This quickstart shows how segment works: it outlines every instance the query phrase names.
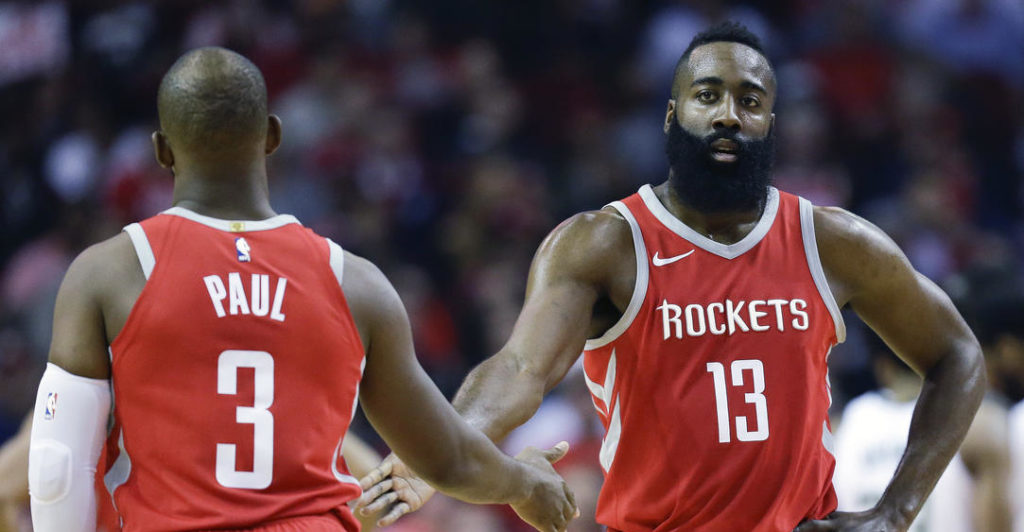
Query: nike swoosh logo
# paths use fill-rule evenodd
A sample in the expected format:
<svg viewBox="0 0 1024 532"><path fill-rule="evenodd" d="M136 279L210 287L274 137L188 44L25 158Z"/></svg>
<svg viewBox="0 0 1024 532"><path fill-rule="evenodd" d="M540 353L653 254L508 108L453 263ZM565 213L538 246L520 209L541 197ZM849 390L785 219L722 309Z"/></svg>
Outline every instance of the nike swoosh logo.
<svg viewBox="0 0 1024 532"><path fill-rule="evenodd" d="M657 251L652 259L653 264L658 267L673 263L677 261L687 257L692 254L696 250L690 250L689 252L676 256L663 259L659 257L659 253Z"/></svg>

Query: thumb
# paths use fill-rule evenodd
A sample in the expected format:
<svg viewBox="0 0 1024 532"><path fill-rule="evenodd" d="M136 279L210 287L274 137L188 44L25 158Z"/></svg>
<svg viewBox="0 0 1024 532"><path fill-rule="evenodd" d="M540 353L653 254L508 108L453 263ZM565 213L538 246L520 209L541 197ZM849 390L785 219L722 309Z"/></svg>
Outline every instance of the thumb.
<svg viewBox="0 0 1024 532"><path fill-rule="evenodd" d="M570 447L568 442L562 441L550 449L543 451L542 453L544 457L549 463L554 464L563 458L567 453Z"/></svg>

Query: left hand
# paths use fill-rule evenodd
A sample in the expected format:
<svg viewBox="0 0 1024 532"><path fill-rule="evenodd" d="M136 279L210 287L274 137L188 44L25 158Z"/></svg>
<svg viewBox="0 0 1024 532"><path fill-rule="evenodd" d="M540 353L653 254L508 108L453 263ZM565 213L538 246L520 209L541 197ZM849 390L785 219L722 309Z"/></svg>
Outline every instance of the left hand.
<svg viewBox="0 0 1024 532"><path fill-rule="evenodd" d="M908 527L900 525L876 509L859 512L834 512L824 519L804 522L797 527L793 532L906 532Z"/></svg>
<svg viewBox="0 0 1024 532"><path fill-rule="evenodd" d="M391 454L382 461L380 465L361 479L360 483L364 492L356 504L357 515L366 516L377 514L384 514L376 523L379 527L389 526L404 515L418 510L437 491L417 476L395 454Z"/></svg>

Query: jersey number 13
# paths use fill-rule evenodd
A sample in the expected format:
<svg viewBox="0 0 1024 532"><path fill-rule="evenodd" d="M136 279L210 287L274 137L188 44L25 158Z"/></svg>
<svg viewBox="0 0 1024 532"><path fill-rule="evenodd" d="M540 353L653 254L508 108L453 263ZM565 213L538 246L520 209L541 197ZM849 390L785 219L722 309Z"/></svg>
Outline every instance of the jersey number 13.
<svg viewBox="0 0 1024 532"><path fill-rule="evenodd" d="M753 391L744 394L745 402L755 406L756 430L751 431L746 416L735 417L736 439L742 442L765 441L769 436L768 413L766 398L763 394L765 390L764 368L761 361L756 359L734 360L731 365L732 386L737 387L744 386L744 373L749 372L753 386ZM727 393L727 383L725 366L719 362L708 362L707 371L713 375L715 392L719 443L731 443L731 421Z"/></svg>

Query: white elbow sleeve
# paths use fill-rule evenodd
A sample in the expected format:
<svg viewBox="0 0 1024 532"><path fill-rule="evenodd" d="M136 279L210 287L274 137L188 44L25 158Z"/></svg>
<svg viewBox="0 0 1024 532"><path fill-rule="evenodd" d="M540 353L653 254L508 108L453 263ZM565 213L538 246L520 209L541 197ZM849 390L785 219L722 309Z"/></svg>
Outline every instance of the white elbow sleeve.
<svg viewBox="0 0 1024 532"><path fill-rule="evenodd" d="M85 378L72 374L53 364L48 364L39 386L33 417L29 458L29 484L33 525L35 532L94 530L96 507L94 488L94 475L106 432L111 400L109 381Z"/></svg>

